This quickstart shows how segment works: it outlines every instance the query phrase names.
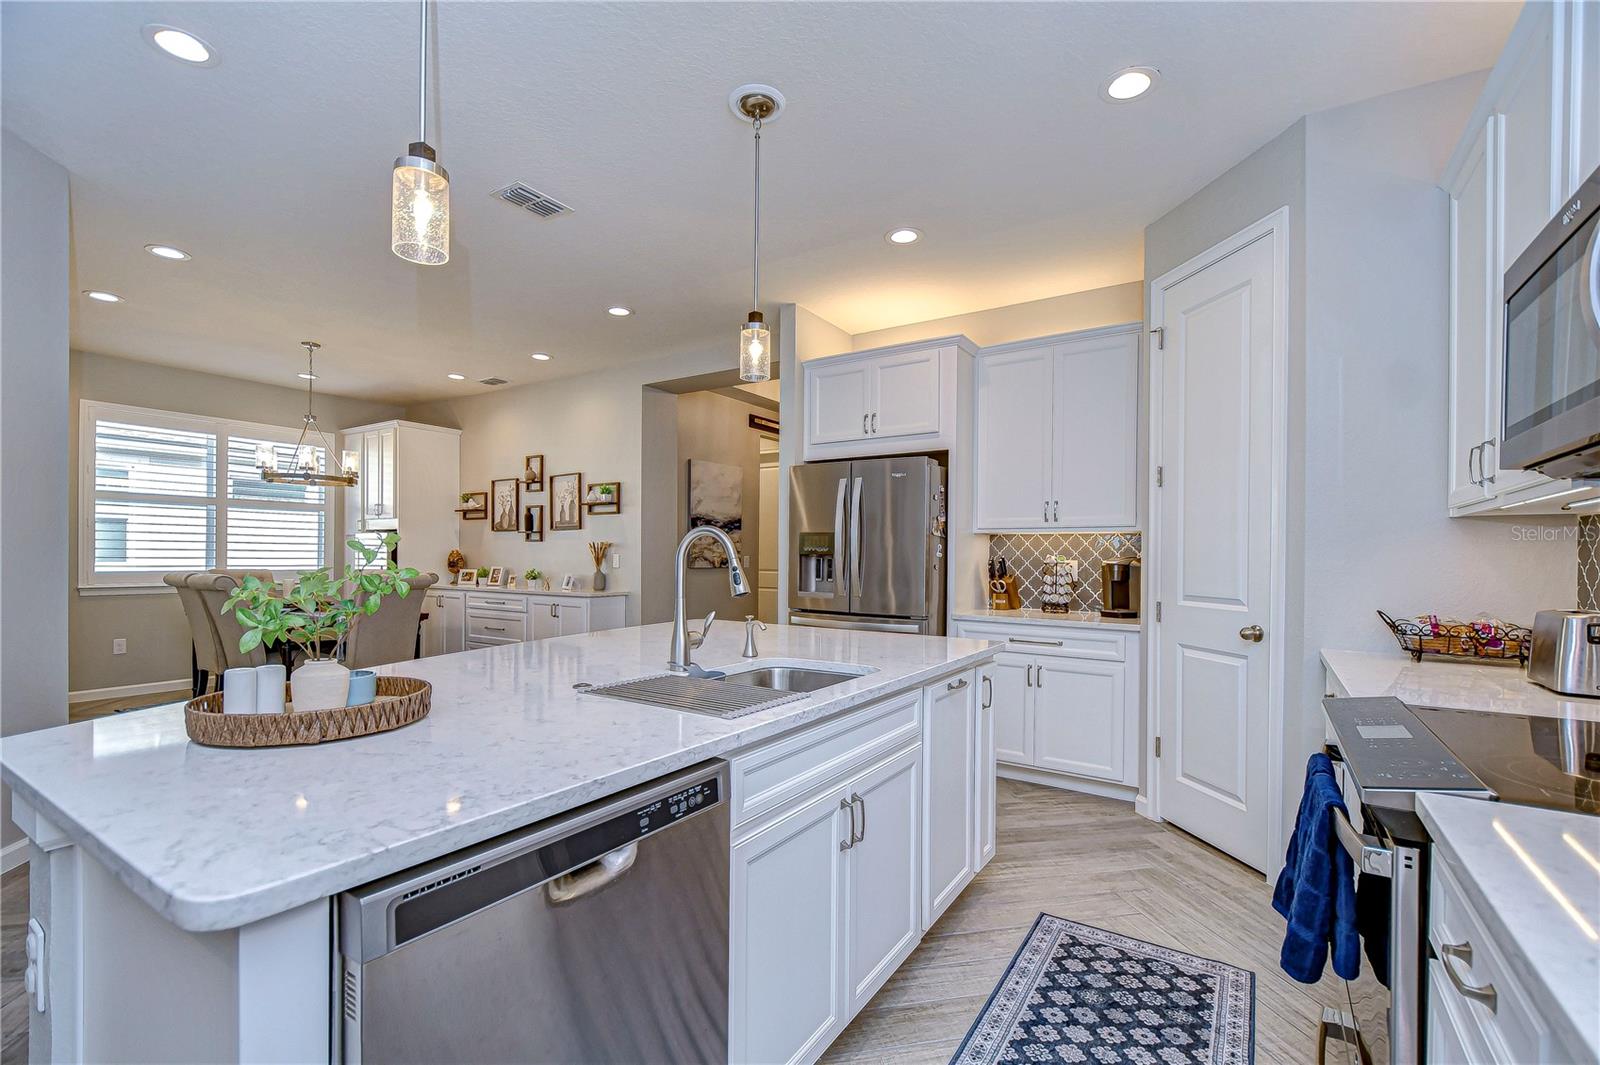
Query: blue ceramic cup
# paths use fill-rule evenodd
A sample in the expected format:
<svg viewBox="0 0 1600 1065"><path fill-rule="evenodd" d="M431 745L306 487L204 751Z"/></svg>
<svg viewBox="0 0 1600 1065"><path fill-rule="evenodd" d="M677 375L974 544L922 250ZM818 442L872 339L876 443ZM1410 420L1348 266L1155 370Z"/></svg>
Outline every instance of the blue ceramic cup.
<svg viewBox="0 0 1600 1065"><path fill-rule="evenodd" d="M377 691L377 673L372 669L357 669L350 672L347 701L346 706L357 706L370 703L375 700Z"/></svg>

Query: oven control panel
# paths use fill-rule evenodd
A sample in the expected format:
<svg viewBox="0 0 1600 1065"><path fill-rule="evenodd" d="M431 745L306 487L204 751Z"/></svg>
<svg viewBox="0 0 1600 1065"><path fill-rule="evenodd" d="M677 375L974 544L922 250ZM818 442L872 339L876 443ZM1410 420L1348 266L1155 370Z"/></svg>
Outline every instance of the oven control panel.
<svg viewBox="0 0 1600 1065"><path fill-rule="evenodd" d="M1398 698L1329 698L1323 701L1324 712L1336 736L1340 753L1364 803L1409 811L1413 805L1412 795L1418 791L1451 791L1493 798L1493 794Z"/></svg>

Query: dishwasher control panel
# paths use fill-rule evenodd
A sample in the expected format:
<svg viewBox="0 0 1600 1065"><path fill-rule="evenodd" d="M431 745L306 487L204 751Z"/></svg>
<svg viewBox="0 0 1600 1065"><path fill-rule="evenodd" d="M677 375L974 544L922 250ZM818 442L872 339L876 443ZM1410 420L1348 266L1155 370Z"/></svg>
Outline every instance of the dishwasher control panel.
<svg viewBox="0 0 1600 1065"><path fill-rule="evenodd" d="M719 779L715 778L695 784L634 811L638 827L638 834L642 836L679 820L708 806L716 804L719 799Z"/></svg>

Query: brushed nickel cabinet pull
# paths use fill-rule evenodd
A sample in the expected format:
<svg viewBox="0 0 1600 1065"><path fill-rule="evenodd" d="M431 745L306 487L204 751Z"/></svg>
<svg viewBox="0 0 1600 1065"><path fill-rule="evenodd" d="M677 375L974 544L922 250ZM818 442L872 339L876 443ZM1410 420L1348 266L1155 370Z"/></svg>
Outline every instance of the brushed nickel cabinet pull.
<svg viewBox="0 0 1600 1065"><path fill-rule="evenodd" d="M1440 945L1441 963L1450 982L1457 992L1467 998L1483 1003L1491 1013L1496 1012L1497 1002L1497 992L1492 984L1476 985L1467 984L1457 971L1452 962L1457 959L1470 966L1473 952L1469 941L1458 944L1444 944Z"/></svg>

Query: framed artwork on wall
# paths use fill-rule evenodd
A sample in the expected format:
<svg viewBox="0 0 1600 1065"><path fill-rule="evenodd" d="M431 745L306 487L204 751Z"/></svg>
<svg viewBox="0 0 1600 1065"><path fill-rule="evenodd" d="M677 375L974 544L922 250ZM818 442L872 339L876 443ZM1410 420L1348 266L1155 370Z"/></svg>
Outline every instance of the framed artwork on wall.
<svg viewBox="0 0 1600 1065"><path fill-rule="evenodd" d="M544 456L539 454L525 456L522 479L525 488L530 491L542 491L544 487Z"/></svg>
<svg viewBox="0 0 1600 1065"><path fill-rule="evenodd" d="M713 526L726 532L742 556L742 500L743 470L739 466L703 460L688 460L688 527ZM721 545L706 536L695 541L690 547L688 568L722 568L728 565L727 555Z"/></svg>
<svg viewBox="0 0 1600 1065"><path fill-rule="evenodd" d="M585 494L584 503L591 515L620 514L620 482L591 482Z"/></svg>
<svg viewBox="0 0 1600 1065"><path fill-rule="evenodd" d="M460 517L465 520L485 520L488 516L488 492L482 491L467 491L459 494L459 504L456 509Z"/></svg>
<svg viewBox="0 0 1600 1065"><path fill-rule="evenodd" d="M491 530L499 532L520 532L519 486L520 482L515 478L492 480L491 485Z"/></svg>
<svg viewBox="0 0 1600 1065"><path fill-rule="evenodd" d="M550 530L555 531L581 530L583 526L582 473L568 473L549 477L550 508Z"/></svg>
<svg viewBox="0 0 1600 1065"><path fill-rule="evenodd" d="M524 524L523 528L525 540L531 542L542 542L544 535L544 506L539 504L529 504L524 507Z"/></svg>

